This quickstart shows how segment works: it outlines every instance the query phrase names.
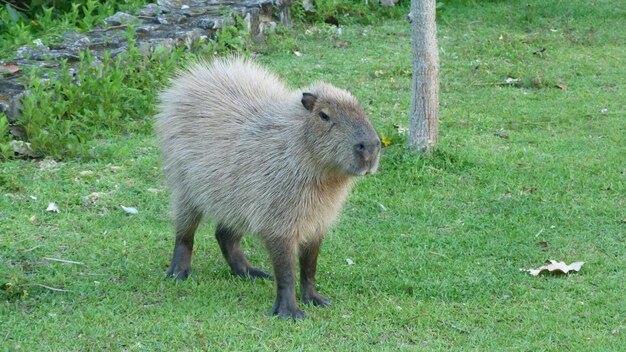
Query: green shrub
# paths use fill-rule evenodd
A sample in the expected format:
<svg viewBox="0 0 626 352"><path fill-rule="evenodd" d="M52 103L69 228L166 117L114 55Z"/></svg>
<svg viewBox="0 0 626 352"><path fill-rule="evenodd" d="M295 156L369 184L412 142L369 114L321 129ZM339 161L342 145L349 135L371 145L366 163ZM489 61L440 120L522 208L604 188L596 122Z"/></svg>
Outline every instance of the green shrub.
<svg viewBox="0 0 626 352"><path fill-rule="evenodd" d="M157 92L179 62L194 57L235 52L246 53L250 44L249 34L244 33L241 23L231 26L226 26L218 32L214 40L198 44L193 47L176 49L170 54L168 50L155 50L151 57L144 57L136 47L132 30L127 35L128 51L114 58L106 54L102 60L97 59L87 51L80 54L80 62L74 70L64 62L60 71L50 71L48 79L41 79L46 72L39 69L31 70L27 89L31 92L22 100L23 108L19 124L24 127L26 140L37 156L46 156L60 159L69 157L88 158L98 156L98 146L101 140L112 134L141 133L150 133ZM0 140L0 152L5 160L13 153L7 141ZM8 126L0 125L0 136L8 136Z"/></svg>
<svg viewBox="0 0 626 352"><path fill-rule="evenodd" d="M292 16L295 20L313 23L320 23L332 18L336 19L341 24L355 23L366 24L370 24L382 18L406 16L410 2L407 0L401 0L394 7L386 8L380 5L379 1L374 0L370 1L358 0L314 0L315 12L311 13L305 12L303 8L303 0L297 0L292 5Z"/></svg>
<svg viewBox="0 0 626 352"><path fill-rule="evenodd" d="M3 1L0 5L0 52L9 52L19 46L31 43L36 38L53 36L69 30L78 31L87 31L103 21L107 17L118 11L125 11L143 6L148 1L142 0L75 0L71 1L51 0L34 0L29 2L21 1L13 1L13 6Z"/></svg>
<svg viewBox="0 0 626 352"><path fill-rule="evenodd" d="M13 154L13 148L9 143L11 139L9 131L9 126L7 118L4 113L0 113L0 161L9 159Z"/></svg>
<svg viewBox="0 0 626 352"><path fill-rule="evenodd" d="M28 88L31 92L23 100L22 117L19 123L25 128L26 139L36 153L57 158L70 157L86 157L94 155L95 141L110 134L141 132L149 131L150 123L146 116L150 116L154 110L156 90L182 54L182 50L175 51L173 55L149 58L143 57L130 40L128 53L112 58L107 54L100 62L88 52L83 53L75 75L70 71L70 67L64 63L60 72L50 72L51 79L41 80L42 72L37 70L31 72Z"/></svg>

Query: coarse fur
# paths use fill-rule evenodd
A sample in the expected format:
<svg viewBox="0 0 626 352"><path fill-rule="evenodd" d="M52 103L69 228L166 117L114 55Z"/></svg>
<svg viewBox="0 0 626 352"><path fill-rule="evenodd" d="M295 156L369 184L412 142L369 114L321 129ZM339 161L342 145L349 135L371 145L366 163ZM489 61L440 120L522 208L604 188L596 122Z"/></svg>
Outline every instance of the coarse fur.
<svg viewBox="0 0 626 352"><path fill-rule="evenodd" d="M240 238L247 233L258 234L270 251L278 287L277 299L273 312L283 317L299 318L304 316L295 303L293 285L295 258L300 255L302 295L307 302L326 306L329 301L317 293L314 286L315 267L320 243L327 230L335 221L356 177L376 172L381 142L357 100L350 93L320 81L305 89L291 90L278 77L248 60L237 57L191 64L174 78L170 87L162 92L156 126L164 162L163 169L170 187L177 240L174 256L168 274L183 279L189 274L193 238L198 222L204 217L215 220L218 225L217 238L223 253L236 275L268 278L268 273L250 266L239 247Z"/></svg>

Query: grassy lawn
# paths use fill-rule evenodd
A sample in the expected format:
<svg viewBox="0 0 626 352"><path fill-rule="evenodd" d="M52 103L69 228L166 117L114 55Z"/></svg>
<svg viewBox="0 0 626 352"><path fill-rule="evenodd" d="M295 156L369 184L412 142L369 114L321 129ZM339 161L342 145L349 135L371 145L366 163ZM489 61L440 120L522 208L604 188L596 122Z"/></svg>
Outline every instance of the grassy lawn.
<svg viewBox="0 0 626 352"><path fill-rule="evenodd" d="M271 37L257 58L296 86L320 79L351 88L366 108L378 130L394 142L383 151L379 173L358 182L337 224L323 244L318 271L319 291L334 300L329 308L306 307L308 318L296 323L267 316L275 295L272 281L248 281L232 277L213 237L213 224L203 224L196 239L192 278L178 284L164 277L174 243L168 215L168 200L154 138L151 134L114 135L97 142L101 157L94 160L33 161L19 160L0 163L0 339L3 350L323 350L626 351L626 48L623 35L625 7L616 1L553 1L533 0L443 6L438 20L441 67L441 120L439 148L429 157L415 156L404 148L406 140L392 125L406 126L410 101L411 61L409 28L405 19L386 19L372 26L345 25L341 36L324 26L301 28ZM518 269L540 267L547 259L587 262L578 274L532 276ZM258 240L248 236L243 244L252 263L269 269L268 257ZM126 215L119 205L138 208L138 215ZM49 202L56 202L61 213L45 212ZM81 264L60 262L44 258L71 260Z"/></svg>

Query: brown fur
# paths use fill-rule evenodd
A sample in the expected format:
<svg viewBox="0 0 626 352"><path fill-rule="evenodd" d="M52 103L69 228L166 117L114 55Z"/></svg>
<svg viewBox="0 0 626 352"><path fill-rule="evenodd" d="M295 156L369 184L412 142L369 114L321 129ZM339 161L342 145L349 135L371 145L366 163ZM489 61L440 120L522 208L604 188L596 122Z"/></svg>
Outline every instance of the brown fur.
<svg viewBox="0 0 626 352"><path fill-rule="evenodd" d="M276 76L251 62L240 57L193 64L173 78L171 87L162 92L156 128L164 160L163 168L171 189L176 237L174 257L167 274L184 280L189 274L195 229L203 216L218 222L217 238L223 253L235 274L252 277L269 277L268 273L250 266L239 246L241 238L245 233L257 234L265 243L271 255L277 284L277 298L272 312L283 317L301 318L305 315L295 303L295 259L300 255L302 299L307 303L326 305L330 302L315 290L314 278L317 255L322 238L335 220L356 176L374 173L378 165L380 141L361 106L351 94L326 83L317 83L305 89L291 90Z"/></svg>

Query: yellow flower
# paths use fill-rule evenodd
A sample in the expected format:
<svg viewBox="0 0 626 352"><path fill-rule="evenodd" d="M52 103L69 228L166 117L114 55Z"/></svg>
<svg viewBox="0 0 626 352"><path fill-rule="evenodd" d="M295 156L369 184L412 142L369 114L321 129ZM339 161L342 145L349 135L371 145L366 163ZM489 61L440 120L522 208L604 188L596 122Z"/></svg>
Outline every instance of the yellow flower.
<svg viewBox="0 0 626 352"><path fill-rule="evenodd" d="M392 144L392 143L391 139L387 136L383 134L381 134L381 142L384 148L385 147L386 147Z"/></svg>

